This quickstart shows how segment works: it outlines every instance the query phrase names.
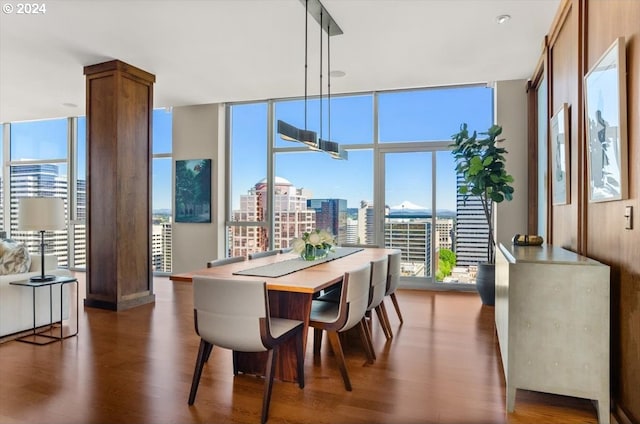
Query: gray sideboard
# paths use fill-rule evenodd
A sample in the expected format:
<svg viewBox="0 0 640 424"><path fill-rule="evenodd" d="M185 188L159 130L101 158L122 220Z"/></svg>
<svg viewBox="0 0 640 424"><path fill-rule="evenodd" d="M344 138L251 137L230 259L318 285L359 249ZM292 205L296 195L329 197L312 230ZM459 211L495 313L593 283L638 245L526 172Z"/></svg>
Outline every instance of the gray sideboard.
<svg viewBox="0 0 640 424"><path fill-rule="evenodd" d="M508 412L513 412L515 406L516 388L585 398L597 401L599 424L609 424L610 392L609 370L610 346L610 287L609 266L567 250L549 245L537 246L507 246L500 244L496 260L496 285L495 320L506 383L506 407Z"/></svg>

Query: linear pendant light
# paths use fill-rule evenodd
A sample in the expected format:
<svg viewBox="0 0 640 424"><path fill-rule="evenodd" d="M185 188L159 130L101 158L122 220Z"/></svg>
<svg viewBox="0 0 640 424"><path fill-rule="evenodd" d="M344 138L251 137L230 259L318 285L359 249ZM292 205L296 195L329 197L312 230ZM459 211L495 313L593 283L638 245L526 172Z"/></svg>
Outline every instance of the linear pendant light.
<svg viewBox="0 0 640 424"><path fill-rule="evenodd" d="M339 35L343 33L340 28L319 0L300 0L305 6L305 92L304 96L305 110L305 129L300 129L281 120L277 120L277 132L283 140L302 143L311 149L324 151L337 159L347 159L347 152L339 147L338 143L327 140L318 139L316 132L307 129L307 90L308 80L307 76L308 70L308 16L311 15L320 24L321 32L320 38L321 42L320 53L320 131L322 135L322 34L325 30L329 38L333 35ZM329 139L330 137L330 75L329 78L329 92L328 96L329 106ZM329 63L329 72L330 74L330 60ZM330 56L330 49L328 53Z"/></svg>

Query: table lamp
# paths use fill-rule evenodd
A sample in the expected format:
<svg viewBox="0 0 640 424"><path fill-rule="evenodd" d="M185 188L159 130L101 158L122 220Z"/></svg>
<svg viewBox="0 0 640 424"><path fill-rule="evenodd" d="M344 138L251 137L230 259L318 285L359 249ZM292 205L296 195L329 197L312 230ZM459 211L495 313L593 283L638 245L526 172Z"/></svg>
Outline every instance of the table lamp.
<svg viewBox="0 0 640 424"><path fill-rule="evenodd" d="M25 231L39 231L41 238L41 275L32 277L31 276L30 281L37 282L51 281L55 279L56 275L45 275L45 252L44 235L46 231L65 230L65 216L64 203L62 198L50 197L26 197L24 198L19 198L18 219L18 230Z"/></svg>

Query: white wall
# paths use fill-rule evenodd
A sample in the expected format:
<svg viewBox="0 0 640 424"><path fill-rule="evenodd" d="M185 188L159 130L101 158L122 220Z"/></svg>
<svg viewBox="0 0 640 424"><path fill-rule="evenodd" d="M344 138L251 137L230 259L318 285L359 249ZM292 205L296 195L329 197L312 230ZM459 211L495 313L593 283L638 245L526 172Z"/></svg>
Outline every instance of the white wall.
<svg viewBox="0 0 640 424"><path fill-rule="evenodd" d="M173 149L172 184L175 184L175 160L212 159L212 223L172 223L172 273L186 272L205 267L207 261L224 256L224 196L226 184L224 151L225 139L225 108L223 104L210 104L173 108ZM175 189L172 203L175 204Z"/></svg>
<svg viewBox="0 0 640 424"><path fill-rule="evenodd" d="M527 111L526 80L497 81L495 88L495 119L497 124L502 126L503 130L502 136L505 140L502 146L507 149L506 162L507 172L514 177L514 197L512 201L505 201L497 205L495 216L496 239L497 243L510 244L514 233L527 234L527 226L528 187L527 126Z"/></svg>

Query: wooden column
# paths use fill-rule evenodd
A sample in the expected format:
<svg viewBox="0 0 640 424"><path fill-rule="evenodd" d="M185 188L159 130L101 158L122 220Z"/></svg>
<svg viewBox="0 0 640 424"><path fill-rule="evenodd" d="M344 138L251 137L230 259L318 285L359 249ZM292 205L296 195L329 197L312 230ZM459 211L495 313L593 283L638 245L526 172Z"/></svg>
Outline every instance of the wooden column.
<svg viewBox="0 0 640 424"><path fill-rule="evenodd" d="M110 310L122 310L155 301L152 279L150 230L151 226L151 194L150 183L153 92L154 75L117 60L84 67L86 78L87 162L87 277L85 305Z"/></svg>

